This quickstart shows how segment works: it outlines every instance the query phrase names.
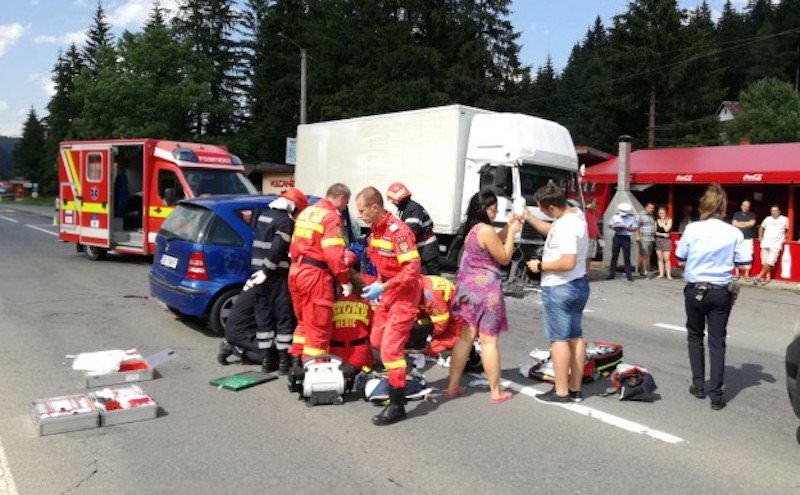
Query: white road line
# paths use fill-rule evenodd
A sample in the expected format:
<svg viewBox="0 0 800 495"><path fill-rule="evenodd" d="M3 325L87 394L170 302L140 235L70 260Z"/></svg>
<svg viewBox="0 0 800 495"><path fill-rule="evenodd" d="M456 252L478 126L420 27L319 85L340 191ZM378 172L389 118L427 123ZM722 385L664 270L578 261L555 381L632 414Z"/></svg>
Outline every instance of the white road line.
<svg viewBox="0 0 800 495"><path fill-rule="evenodd" d="M0 443L0 493L11 495L18 495L18 493L13 476L10 470L6 455L1 440Z"/></svg>
<svg viewBox="0 0 800 495"><path fill-rule="evenodd" d="M674 325L662 323L654 323L653 326L666 329L678 331L686 333L687 329L683 326Z"/></svg>
<svg viewBox="0 0 800 495"><path fill-rule="evenodd" d="M5 220L15 223L19 223L18 220L8 217L0 215L0 219L1 217L4 221Z"/></svg>
<svg viewBox="0 0 800 495"><path fill-rule="evenodd" d="M49 231L30 224L28 224L24 225L29 228L55 236L58 236L58 234L54 232Z"/></svg>
<svg viewBox="0 0 800 495"><path fill-rule="evenodd" d="M676 436L662 431L656 430L641 424L577 403L571 403L567 404L552 404L552 405L589 417L618 428L635 433L645 435L670 444L676 444L684 442L686 440ZM512 381L503 379L500 384L506 388L514 390L520 394L528 396L532 398L540 393L547 391L545 390L538 390L530 386L525 386ZM477 378L481 376L471 373L469 374Z"/></svg>

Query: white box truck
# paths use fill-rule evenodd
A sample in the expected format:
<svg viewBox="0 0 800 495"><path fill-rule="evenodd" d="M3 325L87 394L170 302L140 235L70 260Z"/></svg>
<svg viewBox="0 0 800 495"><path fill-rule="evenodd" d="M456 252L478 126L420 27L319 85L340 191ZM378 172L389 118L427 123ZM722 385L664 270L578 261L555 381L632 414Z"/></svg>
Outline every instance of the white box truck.
<svg viewBox="0 0 800 495"><path fill-rule="evenodd" d="M298 126L295 185L308 194L321 195L331 183L340 182L348 185L355 194L366 186L374 186L384 193L392 182L401 181L412 191L412 197L426 208L434 222L434 228L443 250L457 251L460 246L456 235L463 221L470 198L483 187L494 186L499 198L497 224L504 224L512 212L512 197L524 197L528 206L534 205L533 194L550 179L566 188L571 197L581 202L578 160L571 137L566 128L554 122L531 116L513 113L498 113L461 105L438 107L303 125ZM543 241L532 229L525 227L520 241L534 251Z"/></svg>

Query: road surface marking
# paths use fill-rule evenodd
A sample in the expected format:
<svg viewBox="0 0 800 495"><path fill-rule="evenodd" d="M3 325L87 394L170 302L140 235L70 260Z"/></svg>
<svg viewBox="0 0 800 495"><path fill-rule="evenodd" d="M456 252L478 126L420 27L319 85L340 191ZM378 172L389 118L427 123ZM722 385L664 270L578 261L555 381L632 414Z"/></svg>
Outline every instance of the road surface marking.
<svg viewBox="0 0 800 495"><path fill-rule="evenodd" d="M18 220L8 217L0 215L0 219L1 218L8 221L15 223L19 223Z"/></svg>
<svg viewBox="0 0 800 495"><path fill-rule="evenodd" d="M35 226L34 225L26 224L25 226L29 228L55 236L58 236L58 234Z"/></svg>
<svg viewBox="0 0 800 495"><path fill-rule="evenodd" d="M18 495L18 493L13 476L10 470L6 455L1 440L0 441L0 493L11 495Z"/></svg>
<svg viewBox="0 0 800 495"><path fill-rule="evenodd" d="M633 433L642 434L670 444L676 444L684 442L684 439L668 433L653 429L644 425L577 403L571 403L567 404L549 404L598 420L602 422ZM520 394L533 398L540 393L546 392L546 390L538 390L530 386L525 386L509 380L501 379L501 386L514 390ZM470 372L471 376L478 378L483 378L479 375Z"/></svg>
<svg viewBox="0 0 800 495"><path fill-rule="evenodd" d="M654 323L653 326L666 329L678 331L686 333L687 329L683 326L673 325L662 323Z"/></svg>

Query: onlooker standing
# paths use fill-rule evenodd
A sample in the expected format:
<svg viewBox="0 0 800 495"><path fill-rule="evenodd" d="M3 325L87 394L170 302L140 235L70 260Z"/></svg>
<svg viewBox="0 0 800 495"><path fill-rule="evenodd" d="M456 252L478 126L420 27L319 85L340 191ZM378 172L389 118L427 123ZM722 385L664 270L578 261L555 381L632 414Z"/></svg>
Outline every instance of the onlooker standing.
<svg viewBox="0 0 800 495"><path fill-rule="evenodd" d="M551 343L551 353L556 384L550 391L537 395L536 400L553 403L578 402L583 399L581 388L586 354L581 325L582 316L590 291L583 260L588 246L588 234L585 220L580 210L569 206L565 192L551 182L538 190L536 195L540 211L557 220L550 224L526 213L526 221L542 234L547 236L542 260L530 260L527 265L533 273L541 272L543 320L546 337Z"/></svg>
<svg viewBox="0 0 800 495"><path fill-rule="evenodd" d="M684 290L688 350L692 374L692 384L688 391L694 396L701 399L710 396L712 410L721 410L726 404L723 394L727 324L734 298L728 286L732 281L732 272L735 265L744 268L751 264L752 258L745 245L741 231L723 221L726 212L727 200L725 191L717 184L712 184L700 200L701 220L688 226L677 247L675 255L685 266L684 274L687 284ZM710 370L710 383L707 392L705 388L705 363L704 340L706 323L708 327L708 338Z"/></svg>
<svg viewBox="0 0 800 495"><path fill-rule="evenodd" d="M485 189L473 195L468 206L467 217L463 231L467 233L464 242L464 253L461 260L456 280L456 290L453 298L452 313L461 318L464 324L460 338L452 350L448 390L443 394L448 399L465 393L460 381L476 336L480 338L482 363L489 383L492 403L502 403L512 398L511 393L500 389L500 356L497 341L500 333L506 332L508 328L502 285L502 272L500 267L510 262L514 249L514 238L522 225L520 219L513 219L497 234L492 224L497 215L497 197L491 190Z"/></svg>
<svg viewBox="0 0 800 495"><path fill-rule="evenodd" d="M667 214L666 208L662 206L658 208L658 218L656 221L656 251L658 264L659 274L657 278L662 278L666 275L669 280L672 280L671 270L672 271L670 255L671 253L671 233L673 225L673 221Z"/></svg>
<svg viewBox="0 0 800 495"><path fill-rule="evenodd" d="M644 210L637 216L638 228L636 232L636 237L639 254L638 265L639 275L647 278L651 259L655 242L655 238L656 224L653 215L655 211L655 206L652 202L648 202Z"/></svg>
<svg viewBox="0 0 800 495"><path fill-rule="evenodd" d="M752 253L753 247L753 240L755 237L756 231L755 227L756 223L756 217L755 213L751 211L751 203L747 200L743 200L740 206L740 211L735 212L732 219L732 225L738 228L742 231L744 238L745 246L749 248ZM743 276L748 280L750 276L750 270L741 270L737 267L734 272L736 278Z"/></svg>
<svg viewBox="0 0 800 495"><path fill-rule="evenodd" d="M639 228L636 219L633 213L633 207L628 203L619 203L617 213L613 215L609 227L615 232L612 244L612 254L609 274L607 278L610 280L615 278L615 274L620 250L622 250L627 280L633 282L631 258L630 256L631 248L631 236Z"/></svg>
<svg viewBox="0 0 800 495"><path fill-rule="evenodd" d="M587 276L590 274L591 262L597 253L599 233L598 218L596 215L597 201L592 198L586 206L585 215L588 232L588 245L586 257L586 270Z"/></svg>
<svg viewBox="0 0 800 495"><path fill-rule="evenodd" d="M771 278L771 272L777 262L788 228L788 221L787 217L782 215L779 206L773 205L770 211L771 215L762 221L759 231L759 237L760 241L762 269L756 280L756 284L765 284L770 282Z"/></svg>

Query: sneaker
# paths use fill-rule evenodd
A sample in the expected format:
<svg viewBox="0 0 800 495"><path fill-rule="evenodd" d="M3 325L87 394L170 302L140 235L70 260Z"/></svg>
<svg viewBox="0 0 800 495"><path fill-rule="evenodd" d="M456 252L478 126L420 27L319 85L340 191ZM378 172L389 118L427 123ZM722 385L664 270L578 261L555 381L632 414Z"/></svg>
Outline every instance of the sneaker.
<svg viewBox="0 0 800 495"><path fill-rule="evenodd" d="M689 393L695 397L699 399L704 399L706 396L705 391L701 389L692 384L689 388Z"/></svg>
<svg viewBox="0 0 800 495"><path fill-rule="evenodd" d="M550 391L536 395L534 398L539 401L544 403L563 404L572 402L570 395L561 396L556 393L555 388L552 388Z"/></svg>
<svg viewBox="0 0 800 495"><path fill-rule="evenodd" d="M722 409L726 406L726 402L722 396L718 396L720 397L712 397L711 400L711 409L717 411Z"/></svg>
<svg viewBox="0 0 800 495"><path fill-rule="evenodd" d="M570 401L575 402L581 402L584 400L584 396L582 391L580 390L575 391L573 390L569 390L569 396Z"/></svg>

